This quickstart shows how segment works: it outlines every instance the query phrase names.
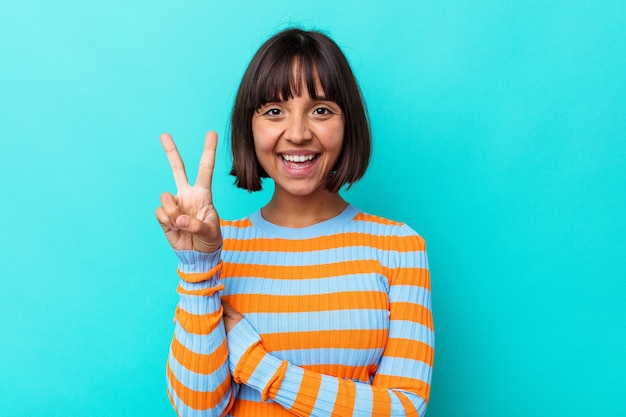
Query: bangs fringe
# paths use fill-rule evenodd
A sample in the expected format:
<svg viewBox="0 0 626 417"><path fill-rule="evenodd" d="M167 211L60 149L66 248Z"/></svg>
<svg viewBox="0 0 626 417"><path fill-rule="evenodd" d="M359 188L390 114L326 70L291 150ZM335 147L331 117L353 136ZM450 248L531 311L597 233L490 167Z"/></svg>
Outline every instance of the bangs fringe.
<svg viewBox="0 0 626 417"><path fill-rule="evenodd" d="M306 44L296 48L285 50L273 57L268 57L261 63L251 89L249 107L255 111L268 102L277 102L286 101L294 97L302 96L306 94L314 100L322 99L332 101L343 107L339 97L335 94L339 89L334 78L329 76L329 64L320 57L314 55L314 51L306 49ZM319 82L322 89L319 95L315 85ZM307 91L302 91L304 87Z"/></svg>

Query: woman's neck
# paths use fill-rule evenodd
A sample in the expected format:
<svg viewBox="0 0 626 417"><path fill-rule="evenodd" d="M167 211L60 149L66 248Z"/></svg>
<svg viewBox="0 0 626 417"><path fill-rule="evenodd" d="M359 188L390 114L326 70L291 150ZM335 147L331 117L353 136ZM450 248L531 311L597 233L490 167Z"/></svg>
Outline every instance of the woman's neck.
<svg viewBox="0 0 626 417"><path fill-rule="evenodd" d="M285 195L276 190L271 200L261 209L261 213L264 219L273 224L284 227L298 228L307 227L330 219L340 214L347 206L347 202L337 193L333 193L323 190L322 192L311 195L303 196Z"/></svg>

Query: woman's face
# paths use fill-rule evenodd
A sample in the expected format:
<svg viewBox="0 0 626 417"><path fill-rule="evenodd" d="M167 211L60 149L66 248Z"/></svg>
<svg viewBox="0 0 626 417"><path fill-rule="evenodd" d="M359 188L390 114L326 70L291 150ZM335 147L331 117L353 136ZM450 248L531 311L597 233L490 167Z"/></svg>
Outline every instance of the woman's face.
<svg viewBox="0 0 626 417"><path fill-rule="evenodd" d="M285 101L267 103L255 112L252 119L252 129L257 159L267 174L274 180L276 193L286 193L293 196L310 196L320 193L328 192L324 189L325 181L338 161L342 149L344 132L344 119L341 108L334 102L321 99L314 100L309 97L306 88L301 88L305 94ZM318 82L318 97L325 97Z"/></svg>

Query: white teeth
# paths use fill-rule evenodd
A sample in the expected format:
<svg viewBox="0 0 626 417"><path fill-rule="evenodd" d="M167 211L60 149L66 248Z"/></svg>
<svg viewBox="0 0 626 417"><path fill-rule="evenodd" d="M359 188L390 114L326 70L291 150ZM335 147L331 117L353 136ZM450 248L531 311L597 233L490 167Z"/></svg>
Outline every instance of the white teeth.
<svg viewBox="0 0 626 417"><path fill-rule="evenodd" d="M284 159L290 162L303 162L312 160L315 156L316 155L282 155L283 159Z"/></svg>

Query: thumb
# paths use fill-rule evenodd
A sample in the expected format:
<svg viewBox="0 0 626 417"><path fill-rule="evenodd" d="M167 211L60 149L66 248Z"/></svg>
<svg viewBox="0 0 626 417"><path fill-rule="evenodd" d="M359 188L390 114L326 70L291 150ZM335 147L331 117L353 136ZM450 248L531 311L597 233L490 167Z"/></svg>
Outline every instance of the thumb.
<svg viewBox="0 0 626 417"><path fill-rule="evenodd" d="M188 233L196 235L196 234L200 234L208 232L205 224L201 221L187 215L181 215L176 218L175 224L178 228Z"/></svg>
<svg viewBox="0 0 626 417"><path fill-rule="evenodd" d="M175 224L179 229L187 231L187 227L189 223L189 216L185 215L181 215L176 218L175 223Z"/></svg>
<svg viewBox="0 0 626 417"><path fill-rule="evenodd" d="M215 229L211 224L205 223L198 219L187 215L181 215L177 217L175 224L181 230L194 236L193 239L193 245L195 250L209 253L215 251L221 244L221 235L218 227Z"/></svg>

